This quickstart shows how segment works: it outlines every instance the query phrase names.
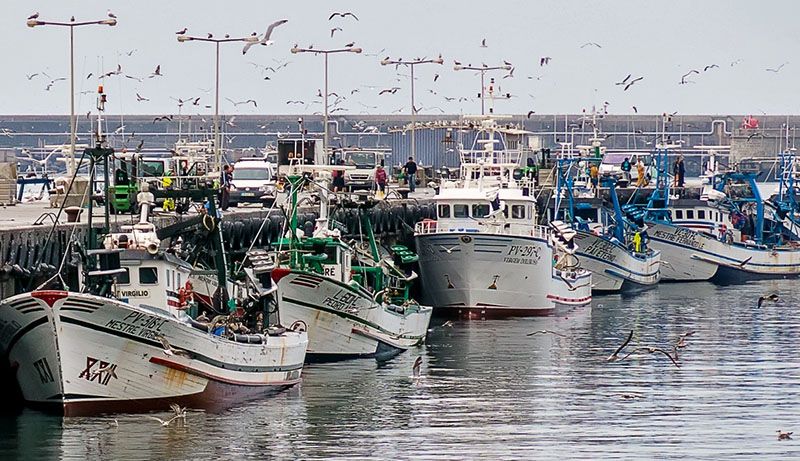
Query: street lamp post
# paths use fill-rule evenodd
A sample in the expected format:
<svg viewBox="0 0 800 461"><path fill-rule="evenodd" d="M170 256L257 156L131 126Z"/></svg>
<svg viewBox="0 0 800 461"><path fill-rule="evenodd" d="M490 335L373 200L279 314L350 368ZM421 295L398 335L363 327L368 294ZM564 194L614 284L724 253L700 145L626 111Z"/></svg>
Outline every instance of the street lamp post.
<svg viewBox="0 0 800 461"><path fill-rule="evenodd" d="M217 167L221 173L222 169L221 140L219 126L219 98L220 54L220 44L234 42L255 43L259 41L258 36L253 36L234 38L227 37L221 38L191 36L183 34L177 37L178 42L182 43L192 41L215 43L215 103L214 126L214 144Z"/></svg>
<svg viewBox="0 0 800 461"><path fill-rule="evenodd" d="M324 93L323 97L324 103L324 130L323 149L327 155L329 131L328 124L329 115L328 102L328 55L338 53L347 53L345 52L360 54L363 50L359 47L349 47L337 49L326 49L300 48L295 46L289 50L294 54L303 53L324 54ZM303 149L304 152L305 147L304 145ZM303 157L305 154L303 151Z"/></svg>
<svg viewBox="0 0 800 461"><path fill-rule="evenodd" d="M114 26L118 23L116 18L110 18L102 20L86 21L75 21L74 15L68 22L58 21L43 21L35 18L26 20L27 26L33 28L39 26L54 26L69 27L70 33L70 151L67 157L67 175L71 178L75 171L75 160L74 156L76 143L77 122L75 112L75 99L74 56L74 27L90 25L103 25Z"/></svg>
<svg viewBox="0 0 800 461"><path fill-rule="evenodd" d="M455 71L467 70L476 71L480 72L481 78L481 91L480 95L481 99L481 115L485 115L485 73L489 71L502 70L509 71L513 68L511 65L495 66L491 67L485 66L479 67L475 67L459 65L455 65L454 68Z"/></svg>
<svg viewBox="0 0 800 461"><path fill-rule="evenodd" d="M418 59L411 61L385 59L381 61L381 65L403 65L410 68L411 90L411 114L412 118L411 139L411 156L416 159L415 140L416 117L417 111L415 104L414 77L414 69L416 65L423 64L437 64L442 65L444 61L440 54L439 57L435 59Z"/></svg>

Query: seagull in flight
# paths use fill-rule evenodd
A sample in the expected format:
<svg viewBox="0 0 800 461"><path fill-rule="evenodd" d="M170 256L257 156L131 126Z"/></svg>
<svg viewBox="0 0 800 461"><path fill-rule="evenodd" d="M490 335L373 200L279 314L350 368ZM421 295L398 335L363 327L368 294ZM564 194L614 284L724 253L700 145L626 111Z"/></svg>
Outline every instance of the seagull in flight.
<svg viewBox="0 0 800 461"><path fill-rule="evenodd" d="M331 21L334 17L338 16L344 18L348 16L354 17L353 18L357 21L358 21L358 17L351 12L346 12L342 13L338 12L334 12L329 16L328 20Z"/></svg>
<svg viewBox="0 0 800 461"><path fill-rule="evenodd" d="M582 47L579 48L584 48L588 46L593 46L597 48L601 48L603 47L599 44L595 42L587 42L580 46Z"/></svg>
<svg viewBox="0 0 800 461"><path fill-rule="evenodd" d="M539 330L526 334L526 336L533 336L539 334L551 334L562 337L566 337L566 335L554 331L548 330Z"/></svg>
<svg viewBox="0 0 800 461"><path fill-rule="evenodd" d="M148 76L148 78L152 78L157 76L160 77L164 75L162 74L161 73L161 69L160 65L157 65L157 66L153 73Z"/></svg>
<svg viewBox="0 0 800 461"><path fill-rule="evenodd" d="M629 81L625 86L623 90L624 91L626 91L633 85L638 81L642 80L644 78L642 77L638 77Z"/></svg>
<svg viewBox="0 0 800 461"><path fill-rule="evenodd" d="M422 356L418 356L415 360L413 365L412 368L412 376L415 380L419 380L421 377L421 372Z"/></svg>
<svg viewBox="0 0 800 461"><path fill-rule="evenodd" d="M480 47L483 48L487 48L486 42L486 38L483 38L481 42L481 43Z"/></svg>
<svg viewBox="0 0 800 461"><path fill-rule="evenodd" d="M789 62L785 62L781 64L776 68L767 68L766 71L777 73L781 71L780 70Z"/></svg>
<svg viewBox="0 0 800 461"><path fill-rule="evenodd" d="M388 93L394 94L401 88L397 87L391 87L393 88L385 89L382 90L377 94L382 95Z"/></svg>
<svg viewBox="0 0 800 461"><path fill-rule="evenodd" d="M229 98L225 99L229 101L236 106L251 103L257 108L257 103L254 99L250 99L243 101L235 101Z"/></svg>
<svg viewBox="0 0 800 461"><path fill-rule="evenodd" d="M270 38L273 31L276 27L288 22L288 19L281 19L270 24L261 40L257 42L252 42L248 43L243 47L242 54L246 54L250 47L256 44L259 44L264 46L268 46L274 43Z"/></svg>
<svg viewBox="0 0 800 461"><path fill-rule="evenodd" d="M686 77L690 76L692 74L697 74L701 73L697 70L693 69L688 72L682 75L680 84L685 84L691 82L686 80Z"/></svg>
<svg viewBox="0 0 800 461"><path fill-rule="evenodd" d="M149 101L149 98L144 97L142 96L138 93L136 93L137 100L138 102L145 101Z"/></svg>
<svg viewBox="0 0 800 461"><path fill-rule="evenodd" d="M715 68L719 68L719 66L715 64L710 64L712 65L708 65L704 66L703 71L705 72L711 69Z"/></svg>
<svg viewBox="0 0 800 461"><path fill-rule="evenodd" d="M633 330L631 330L628 337L627 338L622 345L617 348L606 360L607 361L615 361L619 360L619 355L624 348L628 345L631 340L633 336Z"/></svg>
<svg viewBox="0 0 800 461"><path fill-rule="evenodd" d="M548 64L552 58L548 56L545 56L540 58L540 67Z"/></svg>
<svg viewBox="0 0 800 461"><path fill-rule="evenodd" d="M342 31L342 28L338 27L336 27L331 29L330 30L330 36L332 39L336 31Z"/></svg>
<svg viewBox="0 0 800 461"><path fill-rule="evenodd" d="M145 416L148 418L157 421L161 424L162 427L167 427L175 420L180 418L180 416L173 416L172 418L165 420L161 420L163 419L154 416L148 415Z"/></svg>
<svg viewBox="0 0 800 461"><path fill-rule="evenodd" d="M183 350L173 348L165 337L159 335L158 338L163 347L163 351L165 355L169 356L173 356L178 355L188 357L189 353ZM162 118L171 121L172 117L170 116L165 116Z"/></svg>

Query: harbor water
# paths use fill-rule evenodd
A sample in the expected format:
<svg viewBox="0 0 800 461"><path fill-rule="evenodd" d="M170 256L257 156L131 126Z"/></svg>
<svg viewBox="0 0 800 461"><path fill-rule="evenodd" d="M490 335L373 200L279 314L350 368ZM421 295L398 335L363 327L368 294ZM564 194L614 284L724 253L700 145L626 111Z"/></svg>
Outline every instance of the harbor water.
<svg viewBox="0 0 800 461"><path fill-rule="evenodd" d="M663 285L638 295L596 297L592 306L540 318L453 322L453 326L433 329L426 344L379 366L371 359L306 367L302 384L275 397L249 402L218 414L190 411L184 424L165 427L144 415L120 415L86 418L60 418L29 410L2 419L0 459L399 459L767 459L800 457L800 440L777 441L777 431L800 431L800 320L797 315L800 288L794 279L724 287L704 283ZM660 353L635 355L622 362L605 361L632 330L635 334L625 353L639 346L671 347L681 334L695 330L679 353L679 369ZM773 292L788 301L756 307L758 295ZM422 355L421 379L412 379L412 362ZM565 336L547 333L526 336L537 330L550 330ZM169 417L168 409L151 416Z"/></svg>

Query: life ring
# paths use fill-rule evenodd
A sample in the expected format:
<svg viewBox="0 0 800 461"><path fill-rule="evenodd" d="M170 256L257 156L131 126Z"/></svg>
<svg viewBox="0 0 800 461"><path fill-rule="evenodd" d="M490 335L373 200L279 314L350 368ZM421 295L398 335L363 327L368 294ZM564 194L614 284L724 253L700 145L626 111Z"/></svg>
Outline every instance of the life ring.
<svg viewBox="0 0 800 461"><path fill-rule="evenodd" d="M289 328L291 331L300 332L306 332L307 330L307 325L304 321L300 320L296 320L298 321L293 322Z"/></svg>

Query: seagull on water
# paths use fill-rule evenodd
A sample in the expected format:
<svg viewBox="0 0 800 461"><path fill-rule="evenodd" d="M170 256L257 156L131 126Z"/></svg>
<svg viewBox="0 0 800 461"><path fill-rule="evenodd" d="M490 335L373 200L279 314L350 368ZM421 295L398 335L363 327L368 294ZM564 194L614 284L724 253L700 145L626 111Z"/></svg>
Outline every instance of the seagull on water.
<svg viewBox="0 0 800 461"><path fill-rule="evenodd" d="M777 430L778 436L778 440L781 441L788 440L792 440L791 434L792 436L793 432L784 432L780 430Z"/></svg>
<svg viewBox="0 0 800 461"><path fill-rule="evenodd" d="M765 301L778 302L780 301L780 299L776 293L774 293L764 296L760 296L758 299L757 307L762 307L762 306Z"/></svg>

